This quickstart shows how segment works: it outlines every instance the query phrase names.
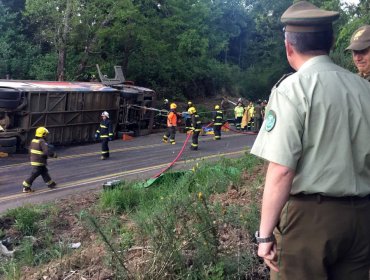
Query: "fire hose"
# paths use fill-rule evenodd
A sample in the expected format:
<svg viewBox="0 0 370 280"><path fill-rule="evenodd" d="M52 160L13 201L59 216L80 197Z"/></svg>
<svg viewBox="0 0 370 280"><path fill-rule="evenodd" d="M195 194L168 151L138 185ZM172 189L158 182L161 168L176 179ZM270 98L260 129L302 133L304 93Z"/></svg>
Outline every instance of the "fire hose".
<svg viewBox="0 0 370 280"><path fill-rule="evenodd" d="M259 133L256 132L249 132L241 131L230 128L231 127L227 124L224 124L224 127L228 129L233 132L241 134L250 135L255 135Z"/></svg>
<svg viewBox="0 0 370 280"><path fill-rule="evenodd" d="M183 152L192 134L193 133L189 133L186 138L182 147L180 151L174 160L165 168L159 172L159 173L152 177L154 179L158 178L160 176L175 164L175 162L179 159Z"/></svg>

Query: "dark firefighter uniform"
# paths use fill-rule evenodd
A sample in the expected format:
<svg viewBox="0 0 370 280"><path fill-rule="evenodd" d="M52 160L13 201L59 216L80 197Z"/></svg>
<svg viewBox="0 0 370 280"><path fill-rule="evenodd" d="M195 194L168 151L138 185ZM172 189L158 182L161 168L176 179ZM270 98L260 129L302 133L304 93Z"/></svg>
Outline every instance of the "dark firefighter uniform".
<svg viewBox="0 0 370 280"><path fill-rule="evenodd" d="M191 118L190 116L186 118L185 119L185 130L186 132L190 130L191 130ZM190 100L189 102L188 100L188 106L187 104L186 111L190 110L188 109L192 107L194 107L195 108Z"/></svg>
<svg viewBox="0 0 370 280"><path fill-rule="evenodd" d="M193 150L198 150L198 139L201 129L201 123L198 113L197 115L196 110L194 107L190 107L192 108L189 108L188 113L191 114L191 130L193 131L192 142L190 149Z"/></svg>
<svg viewBox="0 0 370 280"><path fill-rule="evenodd" d="M47 162L48 156L56 157L56 153L50 150L48 144L45 139L48 134L49 133L47 129L43 127L39 127L36 131L36 137L32 141L29 148L30 154L30 161L33 168L30 177L23 181L23 192L27 193L33 191L31 188L32 184L37 177L41 175L44 181L49 188L53 188L57 185L51 178L48 172L47 166Z"/></svg>
<svg viewBox="0 0 370 280"><path fill-rule="evenodd" d="M100 123L99 127L96 132L96 138L100 138L101 140L101 159L104 160L108 158L109 158L109 149L108 142L112 140L113 135L113 131L111 122L109 119L109 115L107 112L103 112L101 116L102 116L103 119Z"/></svg>
<svg viewBox="0 0 370 280"><path fill-rule="evenodd" d="M216 140L220 140L221 138L221 128L223 124L223 113L221 109L220 111L220 106L216 104L215 109L216 110L215 115L213 121L214 122L213 127L214 125L214 139Z"/></svg>

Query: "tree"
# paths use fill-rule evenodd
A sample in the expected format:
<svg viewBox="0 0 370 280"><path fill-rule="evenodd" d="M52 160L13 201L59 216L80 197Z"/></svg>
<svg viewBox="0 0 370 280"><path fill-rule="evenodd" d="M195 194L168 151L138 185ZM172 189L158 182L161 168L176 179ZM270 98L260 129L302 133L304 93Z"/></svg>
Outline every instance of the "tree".
<svg viewBox="0 0 370 280"><path fill-rule="evenodd" d="M30 43L27 37L27 35L23 27L24 23L18 9L23 8L22 1L0 1L0 58L1 62L0 67L0 77L17 78L28 78L28 70L32 62L32 58L37 54L37 48Z"/></svg>
<svg viewBox="0 0 370 280"><path fill-rule="evenodd" d="M56 51L57 55L57 63L56 76L57 80L61 81L65 79L66 73L65 73L68 42L72 31L76 30L76 24L79 23L79 19L80 15L79 10L83 4L78 0L51 0L47 1L41 0L26 0L25 14L31 24L37 32L34 39L42 44L48 44L52 50Z"/></svg>

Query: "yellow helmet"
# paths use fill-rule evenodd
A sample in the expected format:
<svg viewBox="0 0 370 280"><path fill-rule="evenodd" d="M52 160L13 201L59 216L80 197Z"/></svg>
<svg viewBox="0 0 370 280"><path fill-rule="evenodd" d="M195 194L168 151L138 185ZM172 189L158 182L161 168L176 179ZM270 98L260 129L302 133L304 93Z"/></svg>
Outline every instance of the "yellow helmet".
<svg viewBox="0 0 370 280"><path fill-rule="evenodd" d="M35 136L38 137L44 137L48 135L49 133L49 131L44 127L40 127L36 129L36 131Z"/></svg>
<svg viewBox="0 0 370 280"><path fill-rule="evenodd" d="M177 105L175 103L171 103L170 105L170 109L176 109L177 107Z"/></svg>
<svg viewBox="0 0 370 280"><path fill-rule="evenodd" d="M220 108L220 106L219 105L215 105L214 109L219 110Z"/></svg>
<svg viewBox="0 0 370 280"><path fill-rule="evenodd" d="M195 107L191 107L188 109L188 113L190 114L194 114L196 111Z"/></svg>

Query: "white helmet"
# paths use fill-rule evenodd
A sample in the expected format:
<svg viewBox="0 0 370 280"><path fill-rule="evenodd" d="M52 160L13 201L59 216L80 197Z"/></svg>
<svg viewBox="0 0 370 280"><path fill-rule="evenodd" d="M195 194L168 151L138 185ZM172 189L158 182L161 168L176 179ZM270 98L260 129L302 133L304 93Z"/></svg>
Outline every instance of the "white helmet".
<svg viewBox="0 0 370 280"><path fill-rule="evenodd" d="M104 116L108 118L109 118L109 113L106 111L105 111L101 114L102 118Z"/></svg>

